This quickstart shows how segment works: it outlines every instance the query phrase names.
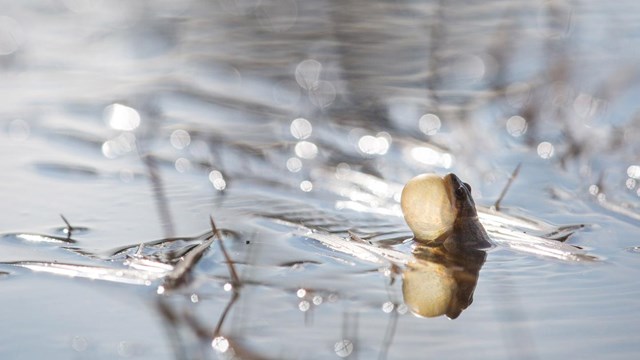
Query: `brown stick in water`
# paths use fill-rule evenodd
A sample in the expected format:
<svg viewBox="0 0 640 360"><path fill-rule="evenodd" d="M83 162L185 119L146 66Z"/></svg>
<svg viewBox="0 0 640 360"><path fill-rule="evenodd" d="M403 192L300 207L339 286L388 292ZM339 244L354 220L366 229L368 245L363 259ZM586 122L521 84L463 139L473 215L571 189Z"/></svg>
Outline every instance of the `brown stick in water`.
<svg viewBox="0 0 640 360"><path fill-rule="evenodd" d="M520 163L519 163L511 175L508 181L502 191L496 202L494 203L494 207L496 211L500 211L500 204L503 199L504 198L512 183L518 175L522 164Z"/></svg>

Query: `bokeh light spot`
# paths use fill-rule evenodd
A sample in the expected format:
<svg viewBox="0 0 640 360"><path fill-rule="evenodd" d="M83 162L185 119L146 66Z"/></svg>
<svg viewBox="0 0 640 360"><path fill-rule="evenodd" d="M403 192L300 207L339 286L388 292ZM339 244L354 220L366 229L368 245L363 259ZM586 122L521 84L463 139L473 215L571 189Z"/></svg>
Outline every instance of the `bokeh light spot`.
<svg viewBox="0 0 640 360"><path fill-rule="evenodd" d="M309 91L309 97L312 103L317 107L322 109L327 107L332 104L335 100L337 95L337 91L332 83L328 81L318 81L316 86Z"/></svg>
<svg viewBox="0 0 640 360"><path fill-rule="evenodd" d="M306 139L311 135L312 131L312 127L311 123L307 120L303 118L298 118L293 120L290 126L290 130L292 135L297 139L301 140Z"/></svg>
<svg viewBox="0 0 640 360"><path fill-rule="evenodd" d="M305 312L309 310L310 308L310 304L308 301L304 300L303 300L299 302L298 307L300 311Z"/></svg>
<svg viewBox="0 0 640 360"><path fill-rule="evenodd" d="M287 160L286 165L287 169L291 172L296 172L300 171L302 167L302 163L300 159L296 157L292 157Z"/></svg>
<svg viewBox="0 0 640 360"><path fill-rule="evenodd" d="M296 295L299 298L304 298L306 296L307 292L305 289L301 288L297 290Z"/></svg>
<svg viewBox="0 0 640 360"><path fill-rule="evenodd" d="M353 351L354 346L352 342L352 341L345 339L339 341L334 344L334 351L339 357L344 358L348 357Z"/></svg>
<svg viewBox="0 0 640 360"><path fill-rule="evenodd" d="M222 336L218 336L213 339L211 345L213 349L220 353L224 353L228 351L230 346L229 342L226 338Z"/></svg>
<svg viewBox="0 0 640 360"><path fill-rule="evenodd" d="M540 157L544 159L548 159L552 157L554 155L554 151L555 151L554 147L551 143L544 141L546 142L541 142L537 147L537 153Z"/></svg>
<svg viewBox="0 0 640 360"><path fill-rule="evenodd" d="M405 304L401 304L397 306L397 312L402 315L402 314L406 314L408 312L408 308Z"/></svg>
<svg viewBox="0 0 640 360"><path fill-rule="evenodd" d="M191 163L188 159L184 158L179 158L175 161L174 165L177 171L181 173L184 173L190 171L192 167Z"/></svg>
<svg viewBox="0 0 640 360"><path fill-rule="evenodd" d="M382 311L386 313L390 313L394 310L395 306L392 302L388 301L384 303L383 303L382 307Z"/></svg>
<svg viewBox="0 0 640 360"><path fill-rule="evenodd" d="M106 107L103 112L103 116L107 124L112 128L116 130L127 131L135 130L140 124L140 115L136 109L120 104L115 103Z"/></svg>
<svg viewBox="0 0 640 360"><path fill-rule="evenodd" d="M110 159L114 159L135 150L136 148L136 139L135 135L131 133L126 132L122 133L116 137L103 143L101 148L102 152L105 157Z"/></svg>
<svg viewBox="0 0 640 360"><path fill-rule="evenodd" d="M101 150L104 156L109 159L115 159L118 155L114 141L110 140L104 142L101 147Z"/></svg>
<svg viewBox="0 0 640 360"><path fill-rule="evenodd" d="M305 192L309 192L312 191L313 187L313 183L311 181L305 180L300 183L300 189Z"/></svg>
<svg viewBox="0 0 640 360"><path fill-rule="evenodd" d="M640 179L640 165L632 165L627 168L627 173L628 177L635 179Z"/></svg>
<svg viewBox="0 0 640 360"><path fill-rule="evenodd" d="M453 163L453 156L448 153L441 153L429 147L424 147L418 146L411 149L411 157L415 160L423 164L433 166L437 166L449 169Z"/></svg>
<svg viewBox="0 0 640 360"><path fill-rule="evenodd" d="M208 178L216 190L221 191L225 189L226 187L226 182L221 172L217 170L214 170L209 173Z"/></svg>
<svg viewBox="0 0 640 360"><path fill-rule="evenodd" d="M177 129L172 132L170 136L170 141L173 147L180 150L185 148L190 145L191 139L190 134L186 131L181 129Z"/></svg>
<svg viewBox="0 0 640 360"><path fill-rule="evenodd" d="M303 61L298 64L295 70L295 78L300 87L306 90L311 90L317 87L319 80L322 67L321 63L312 59L308 59Z"/></svg>
<svg viewBox="0 0 640 360"><path fill-rule="evenodd" d="M389 148L390 144L390 136L385 133L380 133L376 136L366 135L361 137L358 141L358 149L363 153L369 155L381 155L386 154Z"/></svg>
<svg viewBox="0 0 640 360"><path fill-rule="evenodd" d="M318 148L314 143L307 141L299 141L295 146L294 153L299 157L305 159L312 159L316 157L318 153Z"/></svg>
<svg viewBox="0 0 640 360"><path fill-rule="evenodd" d="M511 136L516 137L520 137L526 132L528 127L527 122L523 117L515 115L511 117L507 120L506 127L507 131Z"/></svg>
<svg viewBox="0 0 640 360"><path fill-rule="evenodd" d="M89 343L85 337L81 336L74 336L71 342L71 346L75 351L80 352L84 352L88 347Z"/></svg>
<svg viewBox="0 0 640 360"><path fill-rule="evenodd" d="M440 130L441 126L441 120L437 115L429 113L424 115L420 117L419 122L419 127L420 131L427 135L434 135Z"/></svg>

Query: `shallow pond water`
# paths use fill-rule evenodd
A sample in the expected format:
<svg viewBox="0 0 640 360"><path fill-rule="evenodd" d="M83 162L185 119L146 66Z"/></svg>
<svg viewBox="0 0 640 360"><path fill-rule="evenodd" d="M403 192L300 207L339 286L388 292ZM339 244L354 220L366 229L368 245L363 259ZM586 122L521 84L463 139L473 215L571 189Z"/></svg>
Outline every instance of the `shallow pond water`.
<svg viewBox="0 0 640 360"><path fill-rule="evenodd" d="M541 358L628 359L638 355L640 272L640 122L636 103L640 5L632 1L425 1L139 1L41 0L24 2L0 1L0 59L3 102L0 108L0 175L3 221L0 230L1 358L99 359L308 359ZM459 252L415 245L400 212L399 193L407 180L422 172L455 173L471 185L481 220L495 245L487 251Z"/></svg>

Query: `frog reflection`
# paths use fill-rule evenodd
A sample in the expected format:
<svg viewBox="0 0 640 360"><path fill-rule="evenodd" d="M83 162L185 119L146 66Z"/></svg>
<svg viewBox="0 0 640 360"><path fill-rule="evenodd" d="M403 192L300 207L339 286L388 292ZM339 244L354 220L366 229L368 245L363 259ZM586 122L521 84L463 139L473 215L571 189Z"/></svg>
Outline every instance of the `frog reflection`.
<svg viewBox="0 0 640 360"><path fill-rule="evenodd" d="M424 317L433 317L445 315L451 319L457 318L473 301L473 295L477 282L480 270L486 259L486 250L470 248L458 248L448 249L443 244L435 247L420 244L415 247L413 253L415 259L408 264L403 272L403 283L402 288L405 304L416 315Z"/></svg>

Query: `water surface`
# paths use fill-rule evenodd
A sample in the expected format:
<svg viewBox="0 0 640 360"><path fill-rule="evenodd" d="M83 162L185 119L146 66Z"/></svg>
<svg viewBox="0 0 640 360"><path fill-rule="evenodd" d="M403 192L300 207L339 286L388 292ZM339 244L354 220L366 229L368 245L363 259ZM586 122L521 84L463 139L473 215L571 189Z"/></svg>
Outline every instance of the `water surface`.
<svg viewBox="0 0 640 360"><path fill-rule="evenodd" d="M161 359L257 358L278 359L545 358L632 359L637 352L639 274L640 123L637 115L638 5L631 1L602 4L597 1L455 1L451 2L329 1L92 1L45 0L25 2L3 1L0 19L0 57L3 103L0 107L0 174L3 222L0 231L0 284L3 328L0 349L3 358L99 359L126 358ZM481 219L497 246L476 258L417 251L399 211L399 194L405 181L422 172L455 173L472 186ZM402 290L415 280L407 270L418 267L418 283L459 289L457 311L431 317L418 316ZM518 163L522 168L497 209L495 203ZM223 242L239 279L234 278L218 242ZM210 216L221 231L218 237L211 231Z"/></svg>

